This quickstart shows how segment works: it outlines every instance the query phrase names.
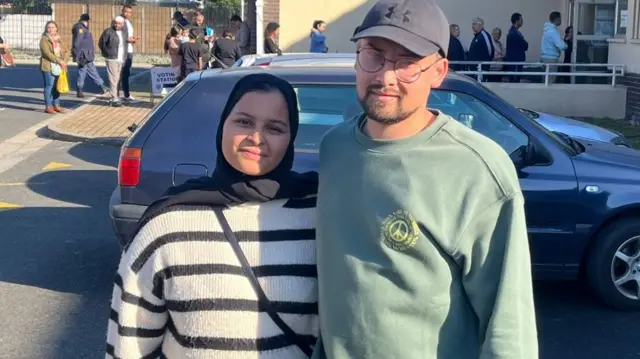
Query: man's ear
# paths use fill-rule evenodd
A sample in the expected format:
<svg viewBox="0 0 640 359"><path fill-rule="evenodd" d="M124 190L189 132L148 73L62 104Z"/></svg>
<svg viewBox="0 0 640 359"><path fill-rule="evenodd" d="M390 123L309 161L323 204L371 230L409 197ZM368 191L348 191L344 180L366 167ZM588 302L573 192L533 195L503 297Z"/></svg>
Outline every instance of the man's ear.
<svg viewBox="0 0 640 359"><path fill-rule="evenodd" d="M433 66L435 70L431 72L433 77L431 84L431 88L438 88L442 83L446 77L448 73L449 66L449 62L447 58L442 58L436 62Z"/></svg>

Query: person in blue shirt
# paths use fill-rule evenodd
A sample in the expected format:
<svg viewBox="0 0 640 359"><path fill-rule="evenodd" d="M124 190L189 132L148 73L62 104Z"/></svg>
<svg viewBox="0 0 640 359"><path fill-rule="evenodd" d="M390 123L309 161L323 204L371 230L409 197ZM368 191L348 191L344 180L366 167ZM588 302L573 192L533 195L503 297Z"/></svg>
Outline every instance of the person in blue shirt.
<svg viewBox="0 0 640 359"><path fill-rule="evenodd" d="M319 20L315 20L310 35L310 52L315 53L328 53L328 48L326 45L326 36L323 34L326 30L327 25L325 21Z"/></svg>
<svg viewBox="0 0 640 359"><path fill-rule="evenodd" d="M94 62L95 57L94 52L94 41L91 33L88 27L90 19L89 14L81 14L79 21L72 27L72 55L73 59L78 65L77 90L77 98L85 98L83 90L87 74L102 91L106 95L109 91L103 80L97 71Z"/></svg>
<svg viewBox="0 0 640 359"><path fill-rule="evenodd" d="M526 53L528 50L528 43L522 34L519 29L523 26L523 16L519 13L514 13L511 17L512 26L507 34L506 47L506 53L505 60L508 62L526 62ZM508 65L507 67L509 72L522 72L523 66L521 65ZM509 76L510 82L520 82L520 75Z"/></svg>
<svg viewBox="0 0 640 359"><path fill-rule="evenodd" d="M554 11L549 15L549 21L544 24L543 30L543 34L541 42L541 62L554 64L559 62L561 52L567 50L567 45L559 33L558 28L562 22L561 16L560 12ZM558 71L558 65L549 65L549 72L553 73ZM555 83L556 75L549 75L549 83Z"/></svg>

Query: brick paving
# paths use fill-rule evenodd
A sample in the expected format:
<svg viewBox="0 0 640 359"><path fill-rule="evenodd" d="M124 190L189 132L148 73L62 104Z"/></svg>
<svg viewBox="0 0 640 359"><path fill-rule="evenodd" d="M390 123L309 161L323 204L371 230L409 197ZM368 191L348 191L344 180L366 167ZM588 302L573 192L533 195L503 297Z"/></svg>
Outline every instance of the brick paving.
<svg viewBox="0 0 640 359"><path fill-rule="evenodd" d="M75 110L61 118L58 122L49 126L49 130L56 133L81 139L96 141L103 139L119 139L123 140L131 134L127 128L133 124L138 123L151 111L154 105L150 103L147 95L147 99L140 97L136 97L140 102L136 104L126 105L118 108L109 106L108 102L102 99L97 99Z"/></svg>

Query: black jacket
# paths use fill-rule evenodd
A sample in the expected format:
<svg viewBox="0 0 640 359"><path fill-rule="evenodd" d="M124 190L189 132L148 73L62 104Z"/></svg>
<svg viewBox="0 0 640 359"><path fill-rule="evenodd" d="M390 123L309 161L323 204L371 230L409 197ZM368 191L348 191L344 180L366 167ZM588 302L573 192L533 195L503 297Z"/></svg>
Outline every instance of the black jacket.
<svg viewBox="0 0 640 359"><path fill-rule="evenodd" d="M77 22L72 29L72 36L73 40L72 45L72 55L74 62L77 62L81 66L94 61L95 57L94 50L94 41L91 33L87 27L81 22Z"/></svg>
<svg viewBox="0 0 640 359"><path fill-rule="evenodd" d="M118 56L118 49L120 45L120 40L115 29L112 27L108 27L102 34L99 40L98 45L101 51L102 55L105 59L116 60ZM124 27L122 31L122 37L125 42L124 47L125 45L124 51L126 54L126 45L127 33Z"/></svg>
<svg viewBox="0 0 640 359"><path fill-rule="evenodd" d="M275 54L282 55L282 52L278 46L273 39L269 38L265 38L264 43L264 52L268 54Z"/></svg>
<svg viewBox="0 0 640 359"><path fill-rule="evenodd" d="M526 53L528 50L528 43L518 29L514 26L512 26L509 31L507 35L506 44L506 49L505 60L509 62L524 62L526 59Z"/></svg>
<svg viewBox="0 0 640 359"><path fill-rule="evenodd" d="M465 50L463 46L458 38L450 34L450 38L449 47L447 53L447 59L450 61L465 61L466 57ZM454 71L463 71L466 66L459 64L451 64L450 69Z"/></svg>
<svg viewBox="0 0 640 359"><path fill-rule="evenodd" d="M240 48L240 43L236 40L225 38L219 38L215 43L212 52L215 57L228 67L230 67L238 60L242 57L242 52Z"/></svg>
<svg viewBox="0 0 640 359"><path fill-rule="evenodd" d="M492 61L494 56L495 51L493 43L492 38L488 32L487 33L484 29L475 35L472 41L468 51L467 58L468 61Z"/></svg>

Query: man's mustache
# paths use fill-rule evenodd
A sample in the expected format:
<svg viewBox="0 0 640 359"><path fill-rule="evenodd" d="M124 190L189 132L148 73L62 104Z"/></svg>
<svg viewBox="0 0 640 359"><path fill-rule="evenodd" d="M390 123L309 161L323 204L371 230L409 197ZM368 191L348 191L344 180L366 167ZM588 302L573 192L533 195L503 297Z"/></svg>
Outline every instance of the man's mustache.
<svg viewBox="0 0 640 359"><path fill-rule="evenodd" d="M396 90L390 88L386 88L382 85L374 84L373 85L369 85L366 90L367 96L373 94L374 91L388 95L402 97L402 95Z"/></svg>

